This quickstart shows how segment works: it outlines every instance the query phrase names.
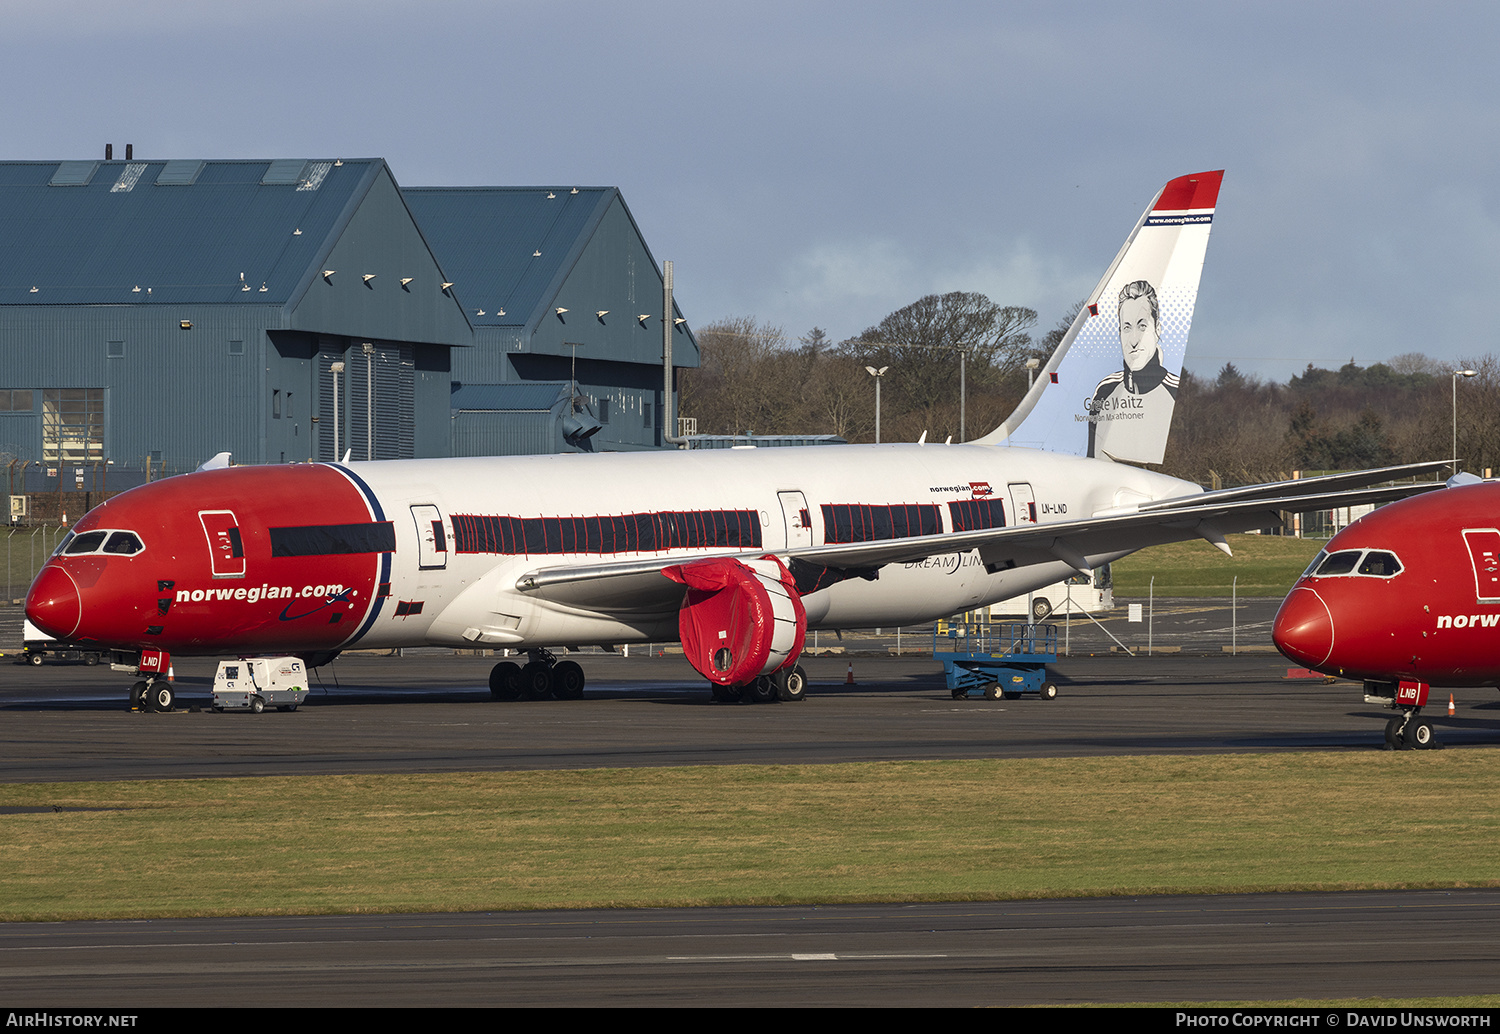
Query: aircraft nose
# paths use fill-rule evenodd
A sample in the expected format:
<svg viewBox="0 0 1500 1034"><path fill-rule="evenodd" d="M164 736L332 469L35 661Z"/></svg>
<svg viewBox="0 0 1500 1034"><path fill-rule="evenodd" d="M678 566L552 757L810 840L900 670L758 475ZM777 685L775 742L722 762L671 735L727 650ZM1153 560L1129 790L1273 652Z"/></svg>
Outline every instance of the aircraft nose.
<svg viewBox="0 0 1500 1034"><path fill-rule="evenodd" d="M70 574L51 563L44 566L31 586L26 599L25 608L26 617L41 630L54 638L67 640L75 633L81 621L81 597L77 586Z"/></svg>
<svg viewBox="0 0 1500 1034"><path fill-rule="evenodd" d="M1334 644L1334 626L1331 612L1319 594L1311 588L1299 586L1293 589L1283 602L1274 619L1272 631L1273 642L1282 653L1311 667L1317 667L1327 661L1332 652Z"/></svg>

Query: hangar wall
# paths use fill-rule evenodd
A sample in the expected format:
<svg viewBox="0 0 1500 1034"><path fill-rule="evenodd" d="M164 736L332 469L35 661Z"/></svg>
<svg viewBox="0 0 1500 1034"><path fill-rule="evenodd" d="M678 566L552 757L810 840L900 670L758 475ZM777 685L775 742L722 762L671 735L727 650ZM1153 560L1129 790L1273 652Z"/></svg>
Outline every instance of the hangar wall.
<svg viewBox="0 0 1500 1034"><path fill-rule="evenodd" d="M26 464L24 484L62 491L85 466L107 464L110 489L127 487L149 464L153 473L186 471L220 450L250 464L335 459L344 453L384 458L660 447L661 273L616 188L400 188L382 159L258 161L0 162L0 221L16 233L0 263L0 462ZM547 410L451 408L455 390L466 384L567 386L566 401ZM568 441L562 434L563 411L580 408L602 425L589 441ZM697 366L696 344L685 322L677 327L677 366ZM509 307L494 287L509 282Z"/></svg>

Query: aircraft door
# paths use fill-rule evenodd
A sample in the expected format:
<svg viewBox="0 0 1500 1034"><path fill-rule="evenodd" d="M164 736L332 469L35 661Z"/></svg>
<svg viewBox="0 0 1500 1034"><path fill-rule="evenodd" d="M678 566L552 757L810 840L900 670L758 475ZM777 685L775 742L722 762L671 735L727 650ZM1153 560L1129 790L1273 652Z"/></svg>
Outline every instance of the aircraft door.
<svg viewBox="0 0 1500 1034"><path fill-rule="evenodd" d="M241 536L236 515L229 510L199 511L200 522L204 530L211 557L213 578L243 578L247 570Z"/></svg>
<svg viewBox="0 0 1500 1034"><path fill-rule="evenodd" d="M1470 555L1476 583L1476 601L1488 603L1500 602L1500 532L1495 529L1465 529L1462 533Z"/></svg>
<svg viewBox="0 0 1500 1034"><path fill-rule="evenodd" d="M1012 483L1008 485L1013 513L1012 524L1036 524L1038 517L1034 493L1032 487L1029 483Z"/></svg>
<svg viewBox="0 0 1500 1034"><path fill-rule="evenodd" d="M813 535L811 518L804 494L800 491L783 491L777 493L783 510L787 549L813 545Z"/></svg>
<svg viewBox="0 0 1500 1034"><path fill-rule="evenodd" d="M447 539L443 517L439 508L431 504L417 504L410 507L417 533L418 542L419 568L424 570L445 568L448 554Z"/></svg>

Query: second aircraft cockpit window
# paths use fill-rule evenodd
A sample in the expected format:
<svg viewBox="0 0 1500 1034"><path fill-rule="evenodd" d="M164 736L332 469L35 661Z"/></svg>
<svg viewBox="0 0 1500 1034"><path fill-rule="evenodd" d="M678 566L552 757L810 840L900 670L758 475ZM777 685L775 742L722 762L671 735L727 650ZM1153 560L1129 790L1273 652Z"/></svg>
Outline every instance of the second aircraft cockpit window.
<svg viewBox="0 0 1500 1034"><path fill-rule="evenodd" d="M1389 578L1399 573L1403 568L1395 554L1381 550L1342 550L1330 554L1326 550L1320 552L1304 572L1303 577L1365 576Z"/></svg>
<svg viewBox="0 0 1500 1034"><path fill-rule="evenodd" d="M128 556L141 552L144 548L140 539L132 532L100 530L87 532L70 536L60 548L59 553L70 556L97 553Z"/></svg>

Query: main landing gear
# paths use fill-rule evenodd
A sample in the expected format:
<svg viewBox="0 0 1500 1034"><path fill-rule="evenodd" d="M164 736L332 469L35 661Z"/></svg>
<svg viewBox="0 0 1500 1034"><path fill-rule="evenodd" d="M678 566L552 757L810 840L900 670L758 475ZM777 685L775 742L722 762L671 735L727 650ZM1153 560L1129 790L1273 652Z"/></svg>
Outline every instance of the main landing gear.
<svg viewBox="0 0 1500 1034"><path fill-rule="evenodd" d="M721 703L750 702L798 702L806 699L807 677L802 666L796 666L791 669L782 669L767 675L760 676L748 684L722 685L711 683L710 688L714 700Z"/></svg>
<svg viewBox="0 0 1500 1034"><path fill-rule="evenodd" d="M1402 714L1390 719L1385 727L1385 740L1389 749L1397 750L1426 749L1441 749L1434 724L1420 716L1420 708L1406 708Z"/></svg>
<svg viewBox="0 0 1500 1034"><path fill-rule="evenodd" d="M493 667L489 677L489 686L493 700L535 700L550 697L561 700L574 700L582 698L586 680L581 667L573 661L558 661L550 651L540 649L528 651L528 661L524 666L511 661L502 661Z"/></svg>

